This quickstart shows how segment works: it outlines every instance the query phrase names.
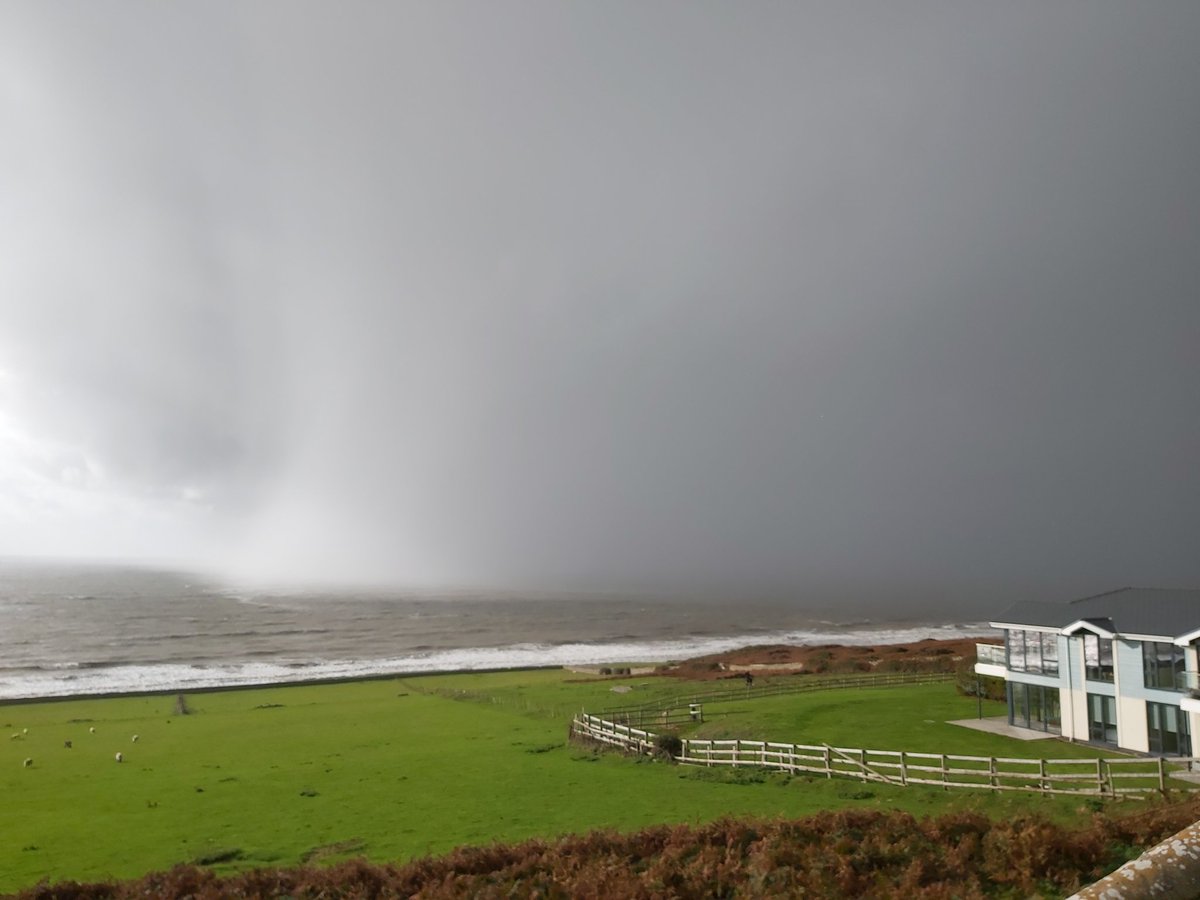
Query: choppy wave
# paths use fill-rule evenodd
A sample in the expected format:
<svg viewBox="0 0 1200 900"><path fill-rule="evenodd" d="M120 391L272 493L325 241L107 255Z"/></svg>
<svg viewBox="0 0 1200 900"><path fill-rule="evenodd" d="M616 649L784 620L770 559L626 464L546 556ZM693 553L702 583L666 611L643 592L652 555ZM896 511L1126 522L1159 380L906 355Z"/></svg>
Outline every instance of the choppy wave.
<svg viewBox="0 0 1200 900"><path fill-rule="evenodd" d="M0 670L0 700L175 691L423 673L545 666L591 665L635 662L656 663L722 652L753 644L842 644L862 646L916 641L927 638L955 638L994 633L985 623L968 623L817 629L668 640L622 640L600 643L517 643L506 646L416 651L388 658L331 660L280 658L274 660L197 663L168 663L91 667L69 664L26 670Z"/></svg>

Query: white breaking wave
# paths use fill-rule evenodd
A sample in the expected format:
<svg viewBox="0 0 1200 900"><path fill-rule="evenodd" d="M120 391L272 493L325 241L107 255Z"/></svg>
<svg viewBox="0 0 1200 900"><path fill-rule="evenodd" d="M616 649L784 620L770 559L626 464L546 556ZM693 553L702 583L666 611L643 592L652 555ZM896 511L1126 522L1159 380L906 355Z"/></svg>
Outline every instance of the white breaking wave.
<svg viewBox="0 0 1200 900"><path fill-rule="evenodd" d="M886 626L824 631L804 630L760 634L674 640L554 644L520 643L502 647L452 649L366 660L279 660L271 662L230 662L207 665L169 664L122 665L64 670L11 670L0 673L0 700L104 694L124 694L272 684L451 671L626 663L659 663L712 654L760 644L838 644L862 646L911 642L929 638L945 639L996 634L986 623L957 624Z"/></svg>

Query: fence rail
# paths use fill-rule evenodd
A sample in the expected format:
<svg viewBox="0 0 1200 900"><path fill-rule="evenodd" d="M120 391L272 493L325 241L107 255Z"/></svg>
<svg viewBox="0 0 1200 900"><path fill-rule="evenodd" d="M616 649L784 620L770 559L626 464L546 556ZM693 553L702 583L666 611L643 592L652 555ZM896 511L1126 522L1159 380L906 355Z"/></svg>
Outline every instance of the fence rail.
<svg viewBox="0 0 1200 900"><path fill-rule="evenodd" d="M1168 777L1179 772L1200 770L1200 757L1158 758L1045 759L975 756L794 744L765 741L684 739L675 761L698 766L756 767L793 774L810 774L900 785L930 785L948 790L954 788L1000 791L1011 790L1056 794L1112 796L1166 791ZM581 713L574 718L571 733L640 755L655 754L657 734L597 716Z"/></svg>
<svg viewBox="0 0 1200 900"><path fill-rule="evenodd" d="M601 711L607 719L629 725L652 725L661 727L684 723L692 718L689 708L695 704L727 702L829 690L913 685L950 682L956 678L955 673L887 673L889 674L818 678L805 677L805 680L773 682L769 684L683 694L635 705L607 707Z"/></svg>

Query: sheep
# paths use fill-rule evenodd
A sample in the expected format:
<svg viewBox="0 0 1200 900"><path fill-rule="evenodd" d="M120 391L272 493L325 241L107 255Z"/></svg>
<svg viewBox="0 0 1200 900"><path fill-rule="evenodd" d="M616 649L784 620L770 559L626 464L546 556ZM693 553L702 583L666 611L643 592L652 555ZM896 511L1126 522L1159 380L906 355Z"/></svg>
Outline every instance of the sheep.
<svg viewBox="0 0 1200 900"><path fill-rule="evenodd" d="M96 730L94 726L90 726L92 727L89 727L89 733L95 734L95 730Z"/></svg>
<svg viewBox="0 0 1200 900"><path fill-rule="evenodd" d="M15 733L10 736L10 740L20 740L23 736L19 733Z"/></svg>
<svg viewBox="0 0 1200 900"><path fill-rule="evenodd" d="M27 768L33 766L33 758L26 758L23 763L23 766Z"/></svg>
<svg viewBox="0 0 1200 900"><path fill-rule="evenodd" d="M137 734L133 734L135 735L132 735L131 741L135 743L139 740L139 735Z"/></svg>
<svg viewBox="0 0 1200 900"><path fill-rule="evenodd" d="M73 748L72 747L72 741L70 740L65 740L64 743L64 748L69 749Z"/></svg>
<svg viewBox="0 0 1200 900"><path fill-rule="evenodd" d="M115 754L115 759L117 763L123 763L123 755L120 751Z"/></svg>

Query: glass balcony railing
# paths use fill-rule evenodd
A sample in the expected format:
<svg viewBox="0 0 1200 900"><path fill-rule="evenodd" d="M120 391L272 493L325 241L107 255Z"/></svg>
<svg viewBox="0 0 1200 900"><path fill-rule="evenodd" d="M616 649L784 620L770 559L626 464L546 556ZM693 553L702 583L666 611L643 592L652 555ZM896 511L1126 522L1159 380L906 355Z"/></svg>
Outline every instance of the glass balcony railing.
<svg viewBox="0 0 1200 900"><path fill-rule="evenodd" d="M1003 667L1006 666L1006 658L1005 647L1001 645L976 643L977 662L981 663L995 665Z"/></svg>
<svg viewBox="0 0 1200 900"><path fill-rule="evenodd" d="M1196 672L1185 672L1178 673L1177 680L1179 689L1184 691L1194 698L1200 698L1200 673Z"/></svg>

